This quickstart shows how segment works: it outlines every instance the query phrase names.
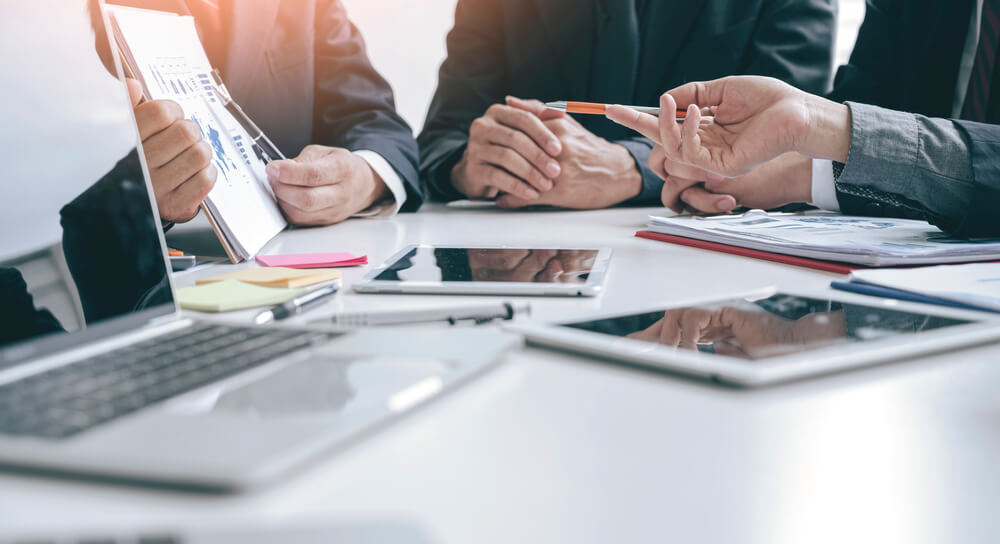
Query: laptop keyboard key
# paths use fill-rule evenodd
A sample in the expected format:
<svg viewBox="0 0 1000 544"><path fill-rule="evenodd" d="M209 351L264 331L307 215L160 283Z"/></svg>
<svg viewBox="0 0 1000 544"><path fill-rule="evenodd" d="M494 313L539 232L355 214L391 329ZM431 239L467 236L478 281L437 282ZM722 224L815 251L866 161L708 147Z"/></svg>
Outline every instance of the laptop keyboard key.
<svg viewBox="0 0 1000 544"><path fill-rule="evenodd" d="M200 324L192 328L28 377L0 387L0 434L51 439L65 438L178 395L198 388L330 338L332 334L282 329L271 330Z"/></svg>

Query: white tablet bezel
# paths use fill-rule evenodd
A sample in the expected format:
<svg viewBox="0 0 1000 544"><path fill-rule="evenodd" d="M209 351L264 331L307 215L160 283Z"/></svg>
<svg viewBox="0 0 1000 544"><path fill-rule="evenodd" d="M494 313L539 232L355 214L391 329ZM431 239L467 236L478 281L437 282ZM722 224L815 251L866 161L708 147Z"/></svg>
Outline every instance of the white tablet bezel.
<svg viewBox="0 0 1000 544"><path fill-rule="evenodd" d="M412 244L401 249L352 287L357 293L384 294L438 294L471 295L528 296L552 296L593 297L601 293L608 272L613 251L608 248L569 248L479 245L464 245ZM440 282L388 281L375 279L390 266L417 248L454 249L520 249L543 250L578 250L599 251L593 267L585 284L492 282Z"/></svg>
<svg viewBox="0 0 1000 544"><path fill-rule="evenodd" d="M534 322L513 323L505 326L506 330L524 335L529 343L613 360L644 367L687 374L729 384L750 387L776 383L972 346L1000 340L1000 318L995 314L947 308L851 294L833 290L810 292L769 289L723 297L714 297L680 303L669 303L626 311L579 317L552 323ZM767 297L778 293L920 313L942 317L978 321L976 323L903 336L852 344L842 344L756 361L751 361L715 354L685 351L641 341L582 330L566 328L563 324L579 323L695 305L710 304L745 297Z"/></svg>

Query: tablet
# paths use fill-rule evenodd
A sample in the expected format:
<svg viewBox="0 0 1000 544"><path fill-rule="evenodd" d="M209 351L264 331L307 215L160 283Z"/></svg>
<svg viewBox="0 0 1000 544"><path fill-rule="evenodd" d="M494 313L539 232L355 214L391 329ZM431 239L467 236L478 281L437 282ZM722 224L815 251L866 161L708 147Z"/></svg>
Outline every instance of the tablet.
<svg viewBox="0 0 1000 544"><path fill-rule="evenodd" d="M394 255L383 265L368 274L353 288L360 293L411 294L523 295L534 296L595 296L600 293L605 280L612 253L612 249L572 248L527 248L412 245L405 248Z"/></svg>
<svg viewBox="0 0 1000 544"><path fill-rule="evenodd" d="M799 294L773 291L751 295L672 306L665 305L617 314L596 316L558 323L528 323L508 325L506 329L524 334L530 343L591 355L640 366L683 373L741 386L758 386L961 348L1000 340L1000 317L990 314L839 293Z"/></svg>

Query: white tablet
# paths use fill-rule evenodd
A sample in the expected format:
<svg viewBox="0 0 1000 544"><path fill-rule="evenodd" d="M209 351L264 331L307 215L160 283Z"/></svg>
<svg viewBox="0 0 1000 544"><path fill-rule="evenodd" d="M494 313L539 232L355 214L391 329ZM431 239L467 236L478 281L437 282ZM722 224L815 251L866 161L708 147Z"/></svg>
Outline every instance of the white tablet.
<svg viewBox="0 0 1000 544"><path fill-rule="evenodd" d="M398 252L353 287L358 293L409 294L525 295L530 296L595 296L600 293L606 277L612 253L612 249L477 247L412 245Z"/></svg>
<svg viewBox="0 0 1000 544"><path fill-rule="evenodd" d="M594 316L561 323L525 323L508 325L506 329L524 334L531 343L611 359L618 362L683 373L741 386L758 386L961 348L1000 340L1000 318L993 314L949 309L857 295L824 292L812 295L770 291L753 295L681 305L646 308L623 314Z"/></svg>

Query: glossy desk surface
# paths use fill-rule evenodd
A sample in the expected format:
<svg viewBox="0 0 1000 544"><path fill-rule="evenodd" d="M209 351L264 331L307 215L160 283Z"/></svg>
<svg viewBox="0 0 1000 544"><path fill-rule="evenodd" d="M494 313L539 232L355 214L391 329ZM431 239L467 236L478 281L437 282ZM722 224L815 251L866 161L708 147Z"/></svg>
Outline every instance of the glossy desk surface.
<svg viewBox="0 0 1000 544"><path fill-rule="evenodd" d="M0 532L104 527L293 522L300 519L347 520L387 517L415 523L440 542L565 542L996 542L1000 537L1000 345L952 353L759 390L737 390L530 347L511 354L498 369L370 439L273 486L245 495L217 496L0 474ZM593 312L731 294L774 285L801 290L826 290L835 275L634 238L654 209L623 209L589 212L462 210L429 205L422 213L385 220L353 220L333 228L290 230L271 243L264 253L347 251L368 255L373 266L408 243L579 246L612 247L615 253L605 293L597 299L532 299L536 316L568 318ZM308 319L339 310L410 308L453 302L440 297L359 295L347 291ZM345 288L369 269L347 269ZM180 276L183 285L218 269ZM228 315L248 323L252 312ZM178 232L188 234L205 226L197 223Z"/></svg>

